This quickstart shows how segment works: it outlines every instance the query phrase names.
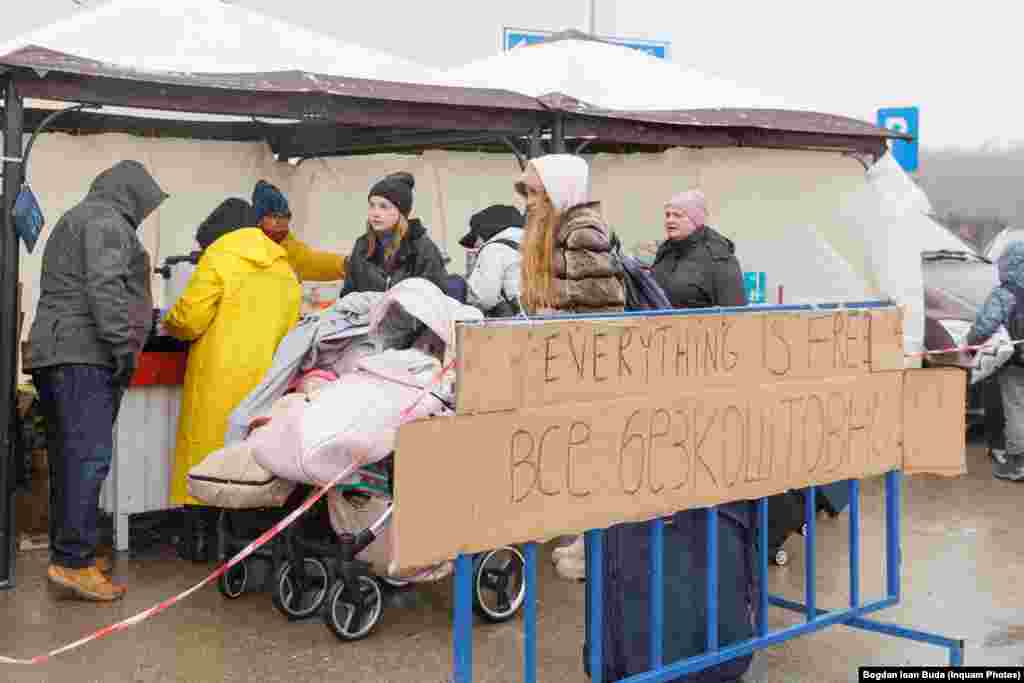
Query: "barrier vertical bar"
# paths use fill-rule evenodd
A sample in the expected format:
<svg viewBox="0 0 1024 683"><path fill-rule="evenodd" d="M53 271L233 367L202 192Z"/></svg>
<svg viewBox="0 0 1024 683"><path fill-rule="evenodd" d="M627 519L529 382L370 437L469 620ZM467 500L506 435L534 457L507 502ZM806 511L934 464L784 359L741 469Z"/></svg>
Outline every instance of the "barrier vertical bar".
<svg viewBox="0 0 1024 683"><path fill-rule="evenodd" d="M886 484L887 563L886 576L889 597L898 601L900 597L900 581L901 550L899 517L900 513L900 494L901 474L897 469L886 473Z"/></svg>
<svg viewBox="0 0 1024 683"><path fill-rule="evenodd" d="M809 486L805 491L805 522L806 526L804 539L805 551L805 594L806 618L808 622L812 621L817 618L816 599L816 556L815 552L816 528L816 486Z"/></svg>
<svg viewBox="0 0 1024 683"><path fill-rule="evenodd" d="M706 629L707 651L711 652L718 649L718 583L719 573L718 532L718 511L716 506L712 506L707 509L706 519L707 531L707 557L708 573L706 587Z"/></svg>
<svg viewBox="0 0 1024 683"><path fill-rule="evenodd" d="M590 606L589 634L590 678L591 683L603 683L603 571L604 539L604 530L593 530L586 533L587 556L587 589Z"/></svg>
<svg viewBox="0 0 1024 683"><path fill-rule="evenodd" d="M851 607L859 607L860 603L859 581L860 557L860 521L859 498L859 480L851 479L849 483L850 512L849 519L849 550L850 572L850 594L849 603Z"/></svg>
<svg viewBox="0 0 1024 683"><path fill-rule="evenodd" d="M524 620L525 618L524 671L523 683L536 683L537 669L536 645L537 631L536 592L536 570L537 544L532 542L524 545L525 565L525 581L526 587Z"/></svg>
<svg viewBox="0 0 1024 683"><path fill-rule="evenodd" d="M759 606L758 611L759 617L758 630L761 637L766 636L768 632L768 584L767 572L768 558L768 498L761 498L756 502L757 510L757 521L759 537L758 571L759 589Z"/></svg>
<svg viewBox="0 0 1024 683"><path fill-rule="evenodd" d="M664 520L659 518L650 522L650 588L649 592L650 608L650 669L661 668L663 661L664 607L663 561L664 557Z"/></svg>
<svg viewBox="0 0 1024 683"><path fill-rule="evenodd" d="M950 648L950 653L949 662L951 667L959 667L963 666L963 653L965 645L965 641L960 640L956 646Z"/></svg>
<svg viewBox="0 0 1024 683"><path fill-rule="evenodd" d="M459 555L455 562L454 629L454 683L472 683L472 590L473 560L471 556L465 555Z"/></svg>

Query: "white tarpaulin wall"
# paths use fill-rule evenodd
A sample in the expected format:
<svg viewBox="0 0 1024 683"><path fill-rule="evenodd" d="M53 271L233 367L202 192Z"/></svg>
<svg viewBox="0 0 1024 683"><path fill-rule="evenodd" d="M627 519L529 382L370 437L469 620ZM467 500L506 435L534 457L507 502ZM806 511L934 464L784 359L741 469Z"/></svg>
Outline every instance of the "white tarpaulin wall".
<svg viewBox="0 0 1024 683"><path fill-rule="evenodd" d="M867 178L859 162L834 153L744 148L724 149L674 149L663 154L599 155L591 158L593 195L603 202L609 223L627 247L662 238L663 202L674 192L699 185L710 199L711 224L735 241L743 269L766 272L768 302L774 302L778 285L784 285L786 303L844 301L890 296L907 306L907 349L919 349L923 333L923 296L920 251L963 245L897 192L900 179L884 161ZM77 136L46 134L36 142L28 177L48 219L44 235L31 256L21 248L27 335L36 306L40 265L47 235L63 213L81 199L94 176L120 159L134 158L146 163L171 197L142 227L142 238L157 265L164 257L193 250L195 227L228 195L249 199L255 182L262 177L276 183L290 196L295 233L312 245L346 253L365 228L367 192L372 183L390 171L407 170L417 177L413 215L421 218L440 247L452 257L450 272L464 273L464 251L456 242L465 233L469 215L493 203L518 203L511 187L520 170L510 154L428 152L418 156L378 155L307 161L296 167L276 162L265 144L140 138L118 134ZM154 276L154 292L159 304L164 281Z"/></svg>

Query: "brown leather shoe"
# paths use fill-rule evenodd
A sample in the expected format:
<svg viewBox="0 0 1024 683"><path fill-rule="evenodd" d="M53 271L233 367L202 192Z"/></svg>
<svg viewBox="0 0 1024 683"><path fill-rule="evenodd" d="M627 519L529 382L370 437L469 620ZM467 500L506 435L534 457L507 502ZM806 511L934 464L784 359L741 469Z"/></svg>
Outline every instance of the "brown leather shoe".
<svg viewBox="0 0 1024 683"><path fill-rule="evenodd" d="M84 569L72 569L51 564L48 570L48 578L51 583L69 591L77 597L85 600L101 602L108 602L117 600L123 597L127 590L124 586L113 584L95 565Z"/></svg>
<svg viewBox="0 0 1024 683"><path fill-rule="evenodd" d="M113 568L113 562L111 558L107 557L96 557L95 564L97 569L102 573L106 575L110 575Z"/></svg>

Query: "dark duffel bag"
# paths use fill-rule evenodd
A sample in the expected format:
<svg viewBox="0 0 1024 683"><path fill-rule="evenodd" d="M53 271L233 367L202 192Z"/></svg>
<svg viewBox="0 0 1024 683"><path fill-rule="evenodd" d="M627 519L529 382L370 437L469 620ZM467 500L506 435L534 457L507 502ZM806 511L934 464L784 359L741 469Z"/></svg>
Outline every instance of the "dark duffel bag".
<svg viewBox="0 0 1024 683"><path fill-rule="evenodd" d="M650 670L649 649L650 630L649 611L649 523L630 523L610 528L605 532L604 565L603 645L604 681L615 681ZM706 582L708 573L706 519L705 510L689 510L667 517L664 534L664 620L663 661L667 664L706 653ZM720 506L718 515L719 583L718 587L719 645L724 646L754 637L755 572L755 523L750 503L743 502ZM673 683L724 683L738 680L751 665L751 654L675 679ZM584 643L584 669L589 677L589 645Z"/></svg>

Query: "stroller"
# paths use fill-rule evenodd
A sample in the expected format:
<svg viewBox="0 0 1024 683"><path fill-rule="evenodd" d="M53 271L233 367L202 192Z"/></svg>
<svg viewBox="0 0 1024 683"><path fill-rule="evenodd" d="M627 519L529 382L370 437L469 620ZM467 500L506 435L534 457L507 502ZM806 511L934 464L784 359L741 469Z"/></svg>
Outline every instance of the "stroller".
<svg viewBox="0 0 1024 683"><path fill-rule="evenodd" d="M326 624L341 641L364 639L379 622L385 605L384 591L445 579L453 573L450 561L409 574L397 574L392 565L391 519L394 492L394 444L400 424L410 419L439 419L452 414L453 382L443 379L442 362L454 358L454 321L482 317L478 311L461 305L425 279L412 279L401 282L381 297L370 312L369 337L384 350L358 359L352 369L310 395L294 394L277 399L270 414L257 420L241 451L237 445L225 447L248 453L248 467L259 470L249 478L262 481L270 476L296 485L284 508L294 509L307 489L346 477L261 556L273 566L272 594L274 606L292 621L322 612ZM476 612L491 623L509 620L521 609L525 595L525 559L519 548L508 546L478 555L474 561L474 604ZM243 562L222 577L221 593L230 598L243 594L250 572ZM226 541L220 544L223 559L246 540L231 533L226 514L221 525Z"/></svg>
<svg viewBox="0 0 1024 683"><path fill-rule="evenodd" d="M291 620L300 619L322 611L325 624L342 641L353 641L367 637L380 621L385 605L385 590L400 590L417 583L439 582L451 575L451 562L429 568L407 577L396 577L381 569L381 561L387 552L382 543L393 511L393 465L395 456L392 452L383 461L359 469L359 481L340 485L326 497L334 529L356 517L367 518L366 526L342 528L335 541L313 540L303 532L286 530L286 559L277 573L273 589L273 605ZM518 547L507 546L475 556L473 564L474 611L489 622L498 623L512 619L521 608L525 595L525 558ZM344 508L360 511L354 515L346 515L337 511Z"/></svg>

